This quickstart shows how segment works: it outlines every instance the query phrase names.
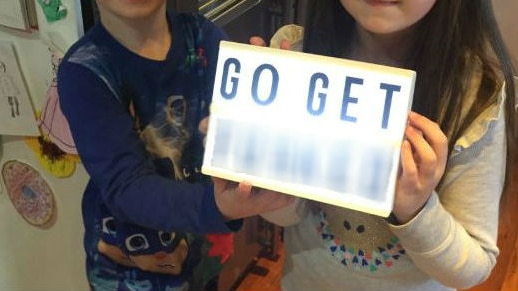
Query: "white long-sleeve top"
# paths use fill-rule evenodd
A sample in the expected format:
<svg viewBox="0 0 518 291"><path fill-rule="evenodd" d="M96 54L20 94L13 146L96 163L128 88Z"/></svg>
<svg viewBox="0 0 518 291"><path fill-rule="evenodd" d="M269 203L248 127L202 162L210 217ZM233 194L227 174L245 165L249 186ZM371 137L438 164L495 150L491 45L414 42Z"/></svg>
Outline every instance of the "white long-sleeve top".
<svg viewBox="0 0 518 291"><path fill-rule="evenodd" d="M384 218L343 208L301 199L287 208L262 215L270 221L284 227L284 237L286 258L281 288L286 291L388 290L446 290L465 289L480 283L488 277L495 264L498 255L497 238L499 203L504 184L506 157L505 115L503 107L505 96L502 90L497 102L480 114L460 139L456 141L453 151L450 155L444 177L440 185L417 216L404 225L391 225ZM302 28L291 25L281 29L272 40L273 45L280 39L288 39L299 48L302 37ZM478 85L478 80L473 80L473 89Z"/></svg>

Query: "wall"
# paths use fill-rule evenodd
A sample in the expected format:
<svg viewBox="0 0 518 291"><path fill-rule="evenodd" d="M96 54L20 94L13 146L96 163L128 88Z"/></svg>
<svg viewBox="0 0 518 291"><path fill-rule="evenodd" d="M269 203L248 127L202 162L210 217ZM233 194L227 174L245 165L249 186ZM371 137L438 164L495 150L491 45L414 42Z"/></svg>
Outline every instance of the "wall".
<svg viewBox="0 0 518 291"><path fill-rule="evenodd" d="M57 212L54 224L48 228L41 228L30 225L17 213L10 200L4 184L0 179L0 290L19 291L84 291L89 289L85 279L84 264L84 254L82 242L83 232L81 217L81 197L86 181L86 174L83 168L79 165L71 178L58 178L42 169L35 155L27 146L23 137L11 136L0 136L0 167L8 160L15 159L31 165L41 174L53 190ZM0 39L12 41L18 54L19 62L31 99L36 110L41 110L46 97L46 92L52 79L49 46L56 46L65 50L83 33L79 23L80 19L79 0L60 0L68 10L66 18L52 23L47 22L37 0L34 0L38 13L39 30L31 33L16 31L0 27Z"/></svg>
<svg viewBox="0 0 518 291"><path fill-rule="evenodd" d="M515 62L516 66L518 66L518 24L516 18L516 14L518 10L518 1L514 0L493 0L494 7L496 16L500 26L504 39L508 46L510 52Z"/></svg>

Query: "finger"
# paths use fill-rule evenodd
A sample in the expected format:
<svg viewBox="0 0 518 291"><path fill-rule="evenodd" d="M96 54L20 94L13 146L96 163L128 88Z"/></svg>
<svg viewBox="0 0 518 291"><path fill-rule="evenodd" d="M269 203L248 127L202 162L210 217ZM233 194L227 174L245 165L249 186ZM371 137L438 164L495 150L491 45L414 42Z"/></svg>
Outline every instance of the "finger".
<svg viewBox="0 0 518 291"><path fill-rule="evenodd" d="M280 48L286 50L290 50L291 46L291 44L288 40L284 39L283 39L280 44Z"/></svg>
<svg viewBox="0 0 518 291"><path fill-rule="evenodd" d="M428 143L421 132L410 125L409 125L405 132L405 136L407 140L410 144L413 151L415 161L418 166L418 168L423 174L428 175L435 172L437 160L437 156L433 149Z"/></svg>
<svg viewBox="0 0 518 291"><path fill-rule="evenodd" d="M213 182L215 191L217 193L221 193L228 185L229 181L216 177L212 177Z"/></svg>
<svg viewBox="0 0 518 291"><path fill-rule="evenodd" d="M204 134L205 135L207 134L209 122L209 117L205 117L207 118L204 118L200 121L198 129L200 133Z"/></svg>
<svg viewBox="0 0 518 291"><path fill-rule="evenodd" d="M294 196L282 194L278 194L276 198L272 200L269 206L271 207L270 211L276 210L280 208L283 208L295 202L296 200Z"/></svg>
<svg viewBox="0 0 518 291"><path fill-rule="evenodd" d="M408 140L404 140L401 147L401 173L403 178L403 182L412 181L417 179L418 173L417 166L413 156L412 147Z"/></svg>
<svg viewBox="0 0 518 291"><path fill-rule="evenodd" d="M259 195L261 195L264 199L269 201L269 203L275 203L275 201L290 201L295 199L296 198L292 195L287 194L278 192L273 190L259 188L258 190Z"/></svg>
<svg viewBox="0 0 518 291"><path fill-rule="evenodd" d="M438 124L419 114L412 111L409 116L409 124L418 129L422 132L424 137L428 142L431 146L439 159L439 163L444 164L446 163L448 152L448 141L446 136L440 128Z"/></svg>
<svg viewBox="0 0 518 291"><path fill-rule="evenodd" d="M236 188L235 191L236 194L240 200L246 200L250 198L251 196L252 189L252 185L248 182L244 181L245 182L240 182Z"/></svg>
<svg viewBox="0 0 518 291"><path fill-rule="evenodd" d="M253 197L252 196L254 205L259 209L261 209L259 213L271 211L288 206L290 204L295 200L293 196L284 194L278 192L265 189L256 189L256 192Z"/></svg>
<svg viewBox="0 0 518 291"><path fill-rule="evenodd" d="M266 43L263 38L256 36L252 36L251 38L250 36L249 42L250 44L258 46L266 46Z"/></svg>

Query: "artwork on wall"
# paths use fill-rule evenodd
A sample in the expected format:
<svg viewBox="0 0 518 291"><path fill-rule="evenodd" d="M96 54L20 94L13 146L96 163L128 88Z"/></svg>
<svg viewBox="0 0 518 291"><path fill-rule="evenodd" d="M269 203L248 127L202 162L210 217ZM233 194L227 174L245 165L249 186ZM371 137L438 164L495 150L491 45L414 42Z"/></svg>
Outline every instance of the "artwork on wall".
<svg viewBox="0 0 518 291"><path fill-rule="evenodd" d="M26 137L26 144L32 149L41 165L47 171L57 177L64 178L71 176L74 172L76 168L76 164L80 162L70 130L68 123L60 108L57 87L57 71L62 55L50 48L51 52L52 74L51 82L46 94L46 98L41 112L37 112L37 122L42 135L35 137Z"/></svg>
<svg viewBox="0 0 518 291"><path fill-rule="evenodd" d="M66 17L67 13L67 8L62 4L61 0L37 0L42 10L44 15L47 22L51 23L62 19Z"/></svg>
<svg viewBox="0 0 518 291"><path fill-rule="evenodd" d="M0 134L10 135L37 136L40 134L36 121L35 115L28 91L23 79L23 75L18 63L14 45L9 41L1 40L0 43Z"/></svg>
<svg viewBox="0 0 518 291"><path fill-rule="evenodd" d="M15 209L23 218L26 222L34 226L45 228L52 226L55 220L56 214L54 195L49 185L37 170L23 162L15 160L11 160L4 163L2 170L2 177L6 187L6 191Z"/></svg>
<svg viewBox="0 0 518 291"><path fill-rule="evenodd" d="M37 28L37 19L35 9L34 0L0 0L0 26L21 30L28 31Z"/></svg>
<svg viewBox="0 0 518 291"><path fill-rule="evenodd" d="M64 152L77 155L77 150L74 143L68 122L61 110L59 102L59 97L57 87L57 70L62 57L56 53L51 51L52 75L52 79L46 94L46 100L41 113L39 115L37 121L42 132L47 138Z"/></svg>

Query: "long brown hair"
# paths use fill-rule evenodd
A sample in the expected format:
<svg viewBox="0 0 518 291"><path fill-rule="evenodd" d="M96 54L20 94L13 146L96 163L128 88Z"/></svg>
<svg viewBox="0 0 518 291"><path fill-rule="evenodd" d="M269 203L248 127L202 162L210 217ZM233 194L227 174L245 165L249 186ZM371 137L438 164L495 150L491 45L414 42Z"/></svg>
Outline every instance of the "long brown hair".
<svg viewBox="0 0 518 291"><path fill-rule="evenodd" d="M417 71L417 76L414 97L413 110L422 114L439 123L443 131L448 134L450 150L456 141L479 114L496 102L504 80L505 81L506 105L506 126L508 142L508 161L512 160L515 144L514 117L515 95L513 79L514 68L501 36L493 11L492 1L484 0L438 0L430 11L417 25L417 31L413 49L414 61L408 68ZM342 6L339 0L309 0L307 9L308 13L305 28L304 51L306 52L338 57L345 56L355 32L355 21ZM470 108L463 109L464 103L475 62L482 67L482 78L474 103Z"/></svg>

